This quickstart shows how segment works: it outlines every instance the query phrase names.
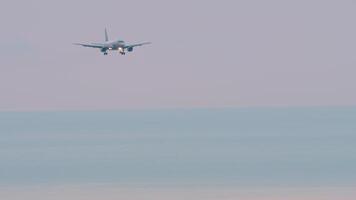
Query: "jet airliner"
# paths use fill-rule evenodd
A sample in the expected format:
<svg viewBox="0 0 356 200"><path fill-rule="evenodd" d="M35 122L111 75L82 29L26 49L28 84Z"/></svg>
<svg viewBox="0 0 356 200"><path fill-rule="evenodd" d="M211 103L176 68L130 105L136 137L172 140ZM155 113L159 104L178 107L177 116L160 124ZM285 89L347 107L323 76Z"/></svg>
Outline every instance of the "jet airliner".
<svg viewBox="0 0 356 200"><path fill-rule="evenodd" d="M150 42L146 42L142 43L128 45L122 40L109 41L107 30L105 28L105 42L101 43L92 43L88 44L78 43L74 43L74 45L79 45L85 47L97 48L105 55L109 54L108 53L108 51L115 50L120 51L118 52L122 55L126 55L126 51L131 52L133 51L134 47L142 46L144 45L151 44Z"/></svg>

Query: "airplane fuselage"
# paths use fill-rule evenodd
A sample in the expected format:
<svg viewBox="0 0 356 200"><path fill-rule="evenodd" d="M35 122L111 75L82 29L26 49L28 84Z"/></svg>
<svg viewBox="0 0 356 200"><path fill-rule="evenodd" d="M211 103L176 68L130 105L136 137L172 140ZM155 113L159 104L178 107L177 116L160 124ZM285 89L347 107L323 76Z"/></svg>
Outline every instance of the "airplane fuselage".
<svg viewBox="0 0 356 200"><path fill-rule="evenodd" d="M109 50L111 51L112 50L118 50L121 54L125 54L125 46L126 46L125 42L121 40L116 40L118 41L111 41L103 43L91 43L94 45L101 45L104 47L100 50L105 53Z"/></svg>

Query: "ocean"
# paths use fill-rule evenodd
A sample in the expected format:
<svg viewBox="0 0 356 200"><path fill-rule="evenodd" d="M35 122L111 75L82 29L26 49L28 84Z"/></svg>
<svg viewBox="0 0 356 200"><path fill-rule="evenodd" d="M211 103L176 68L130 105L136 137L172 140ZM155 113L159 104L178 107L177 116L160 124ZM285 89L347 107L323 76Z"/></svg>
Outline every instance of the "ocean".
<svg viewBox="0 0 356 200"><path fill-rule="evenodd" d="M356 107L296 107L294 108L234 108L212 109L183 109L120 111L7 112L0 112L0 186L20 185L95 184L144 185L158 185L162 186L179 185L231 186L246 187L321 187L356 186Z"/></svg>

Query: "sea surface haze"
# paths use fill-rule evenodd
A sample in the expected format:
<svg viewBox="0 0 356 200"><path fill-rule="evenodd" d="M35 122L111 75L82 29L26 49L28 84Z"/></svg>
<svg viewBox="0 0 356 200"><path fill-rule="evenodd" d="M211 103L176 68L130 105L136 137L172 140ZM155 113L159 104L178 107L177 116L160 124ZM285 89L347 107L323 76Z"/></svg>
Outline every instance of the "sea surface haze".
<svg viewBox="0 0 356 200"><path fill-rule="evenodd" d="M197 185L239 187L335 187L356 185L356 107L303 107L299 108L254 108L194 109L127 111L40 112L0 112L0 186L57 184L95 184L146 185Z"/></svg>

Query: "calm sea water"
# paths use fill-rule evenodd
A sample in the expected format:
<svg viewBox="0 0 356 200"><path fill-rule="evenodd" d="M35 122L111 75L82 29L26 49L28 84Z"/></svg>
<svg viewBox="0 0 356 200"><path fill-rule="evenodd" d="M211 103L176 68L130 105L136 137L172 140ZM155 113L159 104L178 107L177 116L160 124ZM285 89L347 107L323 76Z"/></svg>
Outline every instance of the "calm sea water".
<svg viewBox="0 0 356 200"><path fill-rule="evenodd" d="M0 112L0 185L25 184L116 183L123 184L211 184L257 186L278 186L311 185L315 186L356 185L356 107L345 107L341 108L258 108L143 111L89 112Z"/></svg>

